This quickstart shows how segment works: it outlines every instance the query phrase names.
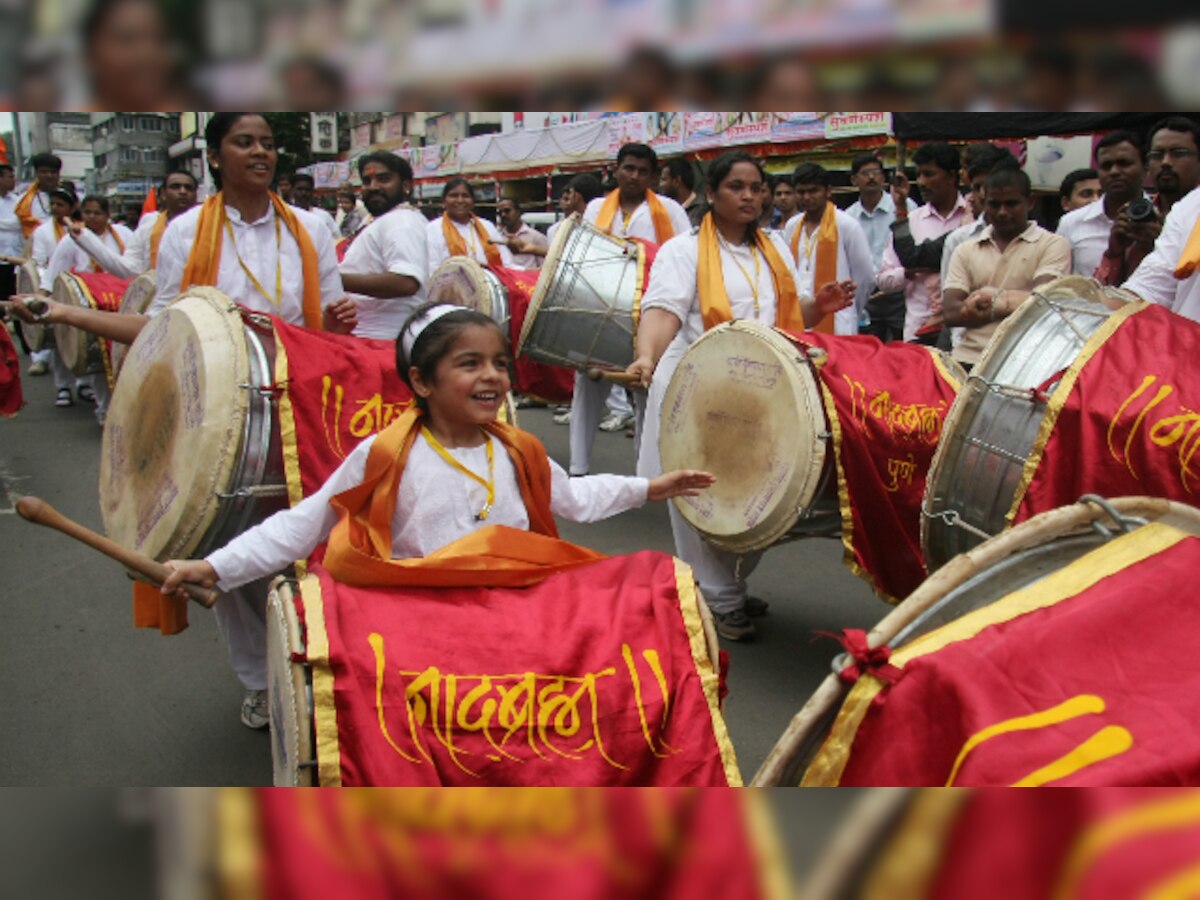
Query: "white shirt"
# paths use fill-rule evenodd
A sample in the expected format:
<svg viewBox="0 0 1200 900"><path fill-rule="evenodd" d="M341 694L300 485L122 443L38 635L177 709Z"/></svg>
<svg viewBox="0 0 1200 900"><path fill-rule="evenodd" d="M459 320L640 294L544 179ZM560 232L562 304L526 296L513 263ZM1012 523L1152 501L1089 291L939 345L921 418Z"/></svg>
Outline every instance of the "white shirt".
<svg viewBox="0 0 1200 900"><path fill-rule="evenodd" d="M55 223L47 220L37 227L33 233L31 241L30 258L35 262L39 269L43 270L47 268L60 239L56 236ZM63 234L65 238L68 233L64 227Z"/></svg>
<svg viewBox="0 0 1200 900"><path fill-rule="evenodd" d="M101 241L94 233L87 229L79 236L74 238L76 244L108 272L121 278L131 279L151 269L150 258L150 243L152 234L160 216L166 213L153 212L143 215L137 228L126 245L124 254L116 252Z"/></svg>
<svg viewBox="0 0 1200 900"><path fill-rule="evenodd" d="M21 223L15 212L16 207L22 195L14 190L0 197L0 256L23 257L25 243Z"/></svg>
<svg viewBox="0 0 1200 900"><path fill-rule="evenodd" d="M881 266L883 254L888 245L891 232L890 227L895 219L895 208L894 201L889 191L885 191L872 211L868 212L860 199L847 208L845 212L858 223L863 230L870 248L875 269ZM911 198L907 198L906 206L910 214L919 207Z"/></svg>
<svg viewBox="0 0 1200 900"><path fill-rule="evenodd" d="M1102 197L1087 205L1065 214L1059 222L1056 233L1066 238L1072 247L1072 273L1090 277L1098 266L1108 245L1111 230L1115 220L1108 217L1104 210L1104 198Z"/></svg>
<svg viewBox="0 0 1200 900"><path fill-rule="evenodd" d="M315 204L307 210L305 210L299 207L289 204L293 210L301 212L306 212L320 220L327 229L334 241L340 240L342 236L337 223L332 215L322 207Z"/></svg>
<svg viewBox="0 0 1200 900"><path fill-rule="evenodd" d="M428 272L432 275L451 255L442 230L443 217L438 217L426 226L428 262ZM462 224L449 220L463 239L468 249L468 255L483 265L487 265L486 248L480 244L473 222ZM485 232L499 252L502 266L508 268L515 267L511 251L504 245L497 229L490 221L476 217L482 225Z"/></svg>
<svg viewBox="0 0 1200 900"><path fill-rule="evenodd" d="M649 204L643 201L626 221L619 207L613 219L611 233L617 237L631 237L659 244L659 239L655 230ZM672 198L659 194L658 198L666 210L675 237L688 234L693 229L685 209ZM606 195L595 198L589 202L584 212L583 220L594 226L606 199Z"/></svg>
<svg viewBox="0 0 1200 900"><path fill-rule="evenodd" d="M304 289L302 263L299 246L287 227L281 222L277 244L274 207L269 205L265 215L252 223L245 223L236 209L227 206L226 211L233 235L224 230L216 287L236 302L253 311L277 315L290 324L304 325L303 304ZM183 272L194 240L202 204L178 216L167 227L160 244L157 271L157 292L146 314L153 315L165 308L179 296ZM317 254L322 310L344 295L332 239L320 221L303 210L294 210L295 216L308 232ZM277 262L282 275L282 300L278 309L256 289L242 267L243 262L267 291L273 292L276 282Z"/></svg>
<svg viewBox="0 0 1200 900"><path fill-rule="evenodd" d="M353 334L360 337L394 340L410 314L426 301L429 271L428 266L426 219L413 208L396 207L360 231L350 245L340 265L340 271L346 274L379 274L388 273L413 277L419 282L419 289L415 294L403 297L380 298L350 293L357 306L358 322Z"/></svg>
<svg viewBox="0 0 1200 900"><path fill-rule="evenodd" d="M487 525L503 525L524 530L529 528L528 514L518 485L515 467L504 445L490 436L494 458L495 502L486 522L474 519L486 502L486 490L440 458L421 434L413 444L399 488L393 522L392 556L397 559L423 557ZM281 570L297 560L305 558L327 537L339 516L328 501L335 495L362 483L369 451L376 435L362 441L320 489L292 508L276 514L207 557L219 576L218 587L228 591L255 579ZM647 479L614 475L596 475L572 479L551 459L551 512L573 522L593 522L645 504L649 487ZM467 469L482 474L488 472L485 444L475 448L447 449Z"/></svg>
<svg viewBox="0 0 1200 900"><path fill-rule="evenodd" d="M42 274L42 288L48 292L52 291L55 279L64 272L77 271L87 272L92 270L92 258L73 240L68 232L58 244L51 257L48 266ZM111 254L118 256L122 253L121 248L112 232L115 231L120 237L121 242L128 247L134 235L124 225L114 224L101 237L93 235ZM53 223L47 223L52 230Z"/></svg>
<svg viewBox="0 0 1200 900"><path fill-rule="evenodd" d="M835 215L838 232L838 248L836 274L838 280L853 279L857 286L853 306L838 311L834 317L835 333L841 335L855 335L859 333L859 323L875 284L875 268L866 236L858 222L842 210L836 210ZM796 262L798 294L803 297L813 297L817 287L814 283L817 232L813 231L807 253L805 241L802 237ZM793 237L806 219L803 213L790 219L783 236L790 253Z"/></svg>
<svg viewBox="0 0 1200 900"><path fill-rule="evenodd" d="M1196 188L1172 206L1152 252L1141 263L1132 276L1123 286L1143 299L1162 305L1181 316L1200 322L1200 271L1183 280L1175 279L1174 273L1188 239L1200 218L1200 188Z"/></svg>

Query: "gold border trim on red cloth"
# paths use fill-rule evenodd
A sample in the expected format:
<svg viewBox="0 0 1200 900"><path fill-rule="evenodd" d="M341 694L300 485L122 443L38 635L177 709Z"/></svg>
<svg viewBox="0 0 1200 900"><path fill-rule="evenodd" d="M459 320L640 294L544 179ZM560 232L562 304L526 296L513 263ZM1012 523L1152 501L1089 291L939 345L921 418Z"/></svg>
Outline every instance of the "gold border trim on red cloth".
<svg viewBox="0 0 1200 900"><path fill-rule="evenodd" d="M218 883L218 896L223 900L263 900L262 867L264 858L255 792L249 788L218 788L215 800L214 844L216 853L216 879Z"/></svg>
<svg viewBox="0 0 1200 900"><path fill-rule="evenodd" d="M300 467L294 411L290 391L288 351L277 330L273 329L275 339L274 382L279 387L278 402L278 414L281 448L289 506L294 508L303 498L303 488ZM304 578L307 571L306 560L299 560L295 563L298 578Z"/></svg>
<svg viewBox="0 0 1200 900"><path fill-rule="evenodd" d="M917 792L902 815L894 833L885 843L864 875L861 897L865 900L924 900L932 895L933 882L941 868L948 845L949 832L957 820L963 805L971 796L972 790L963 788L927 788Z"/></svg>
<svg viewBox="0 0 1200 900"><path fill-rule="evenodd" d="M1167 550L1186 538L1195 536L1169 525L1152 523L1103 545L1032 585L1017 591L928 633L895 651L890 658L891 664L902 669L908 661L932 654L950 645L972 639L988 628L1055 605L1089 589L1102 580L1150 557ZM830 787L839 785L858 731L872 703L886 684L868 672L856 682L845 699L830 732L800 781L803 787Z"/></svg>
<svg viewBox="0 0 1200 900"><path fill-rule="evenodd" d="M716 668L718 661L710 659L707 639L698 604L704 602L696 588L694 574L691 567L677 558L673 559L677 593L695 670L699 678L710 714L714 735L720 754L728 785L732 787L743 787L743 782L735 752L719 704L719 674Z"/></svg>
<svg viewBox="0 0 1200 900"><path fill-rule="evenodd" d="M1071 394L1084 367L1121 325L1131 317L1145 310L1150 303L1128 303L1114 312L1088 340L1076 358L1063 376L1049 400L1031 451L1026 461L1009 510L1005 517L1007 526L1012 526L1020 506L1043 458L1045 448L1057 423L1057 419Z"/></svg>
<svg viewBox="0 0 1200 900"><path fill-rule="evenodd" d="M111 341L105 337L96 336L100 346L102 359L109 390L115 389L115 375L113 369L111 357ZM85 279L76 277L75 281L83 294L92 310L102 311Z"/></svg>
<svg viewBox="0 0 1200 900"><path fill-rule="evenodd" d="M299 589L304 606L306 637L306 655L312 671L313 710L315 727L314 742L318 767L318 784L322 787L340 787L342 783L336 706L334 698L334 675L331 664L322 589L318 578L311 573L300 578Z"/></svg>
<svg viewBox="0 0 1200 900"><path fill-rule="evenodd" d="M738 793L743 809L744 821L756 865L755 870L759 876L760 887L759 896L765 900L793 900L795 883L790 872L787 855L782 844L780 832L767 800L769 790L762 788L753 788Z"/></svg>

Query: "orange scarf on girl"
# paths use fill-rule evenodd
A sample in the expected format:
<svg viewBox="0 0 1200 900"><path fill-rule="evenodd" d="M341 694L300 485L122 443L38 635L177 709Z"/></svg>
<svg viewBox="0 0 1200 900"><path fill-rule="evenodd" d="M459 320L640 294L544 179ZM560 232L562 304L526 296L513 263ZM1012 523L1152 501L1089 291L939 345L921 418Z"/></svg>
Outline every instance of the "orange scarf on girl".
<svg viewBox="0 0 1200 900"><path fill-rule="evenodd" d="M20 222L24 239L29 240L34 230L43 222L32 214L33 202L39 192L36 182L30 185L15 207L14 212Z"/></svg>
<svg viewBox="0 0 1200 900"><path fill-rule="evenodd" d="M216 286L220 265L220 258L227 218L222 191L204 201L198 220L196 234L181 280L180 293L194 285ZM323 321L321 303L319 264L315 248L307 231L287 204L272 191L270 197L275 213L299 246L304 286L302 306L305 326L313 330L321 330Z"/></svg>
<svg viewBox="0 0 1200 900"><path fill-rule="evenodd" d="M465 256L473 258L466 242L448 215L443 215L442 220L443 235L451 256ZM496 246L491 243L491 239L477 216L472 215L468 227L472 227L477 238L483 248L489 266L500 267L503 262L499 251Z"/></svg>
<svg viewBox="0 0 1200 900"><path fill-rule="evenodd" d="M660 245L676 235L665 206L654 191L647 190L645 201L649 207L650 213L656 236L656 242ZM619 207L619 189L615 189L607 195L598 213L595 224L598 229L610 233Z"/></svg>
<svg viewBox="0 0 1200 900"><path fill-rule="evenodd" d="M421 430L425 412L413 406L379 434L369 452L362 483L330 500L340 517L329 538L323 564L336 580L354 586L398 585L427 587L457 586L519 587L539 582L551 574L604 559L602 555L560 540L550 507L550 471L546 451L536 438L509 425L489 424L484 429L500 440L515 465L519 487L529 516L530 531L487 525L422 558L392 559L392 524L401 480L411 448Z"/></svg>
<svg viewBox="0 0 1200 900"><path fill-rule="evenodd" d="M168 224L168 220L166 212L160 212L151 232L149 244L149 266L151 270L156 268L158 252L162 237Z"/></svg>
<svg viewBox="0 0 1200 900"><path fill-rule="evenodd" d="M814 295L823 285L837 281L838 243L839 239L836 217L836 207L832 202L828 202L815 233L816 248L813 269L813 287ZM792 240L791 249L799 266L801 251L801 241L805 231L802 218L797 224ZM834 333L834 314L826 314L812 330L831 334Z"/></svg>
<svg viewBox="0 0 1200 900"><path fill-rule="evenodd" d="M720 252L720 241L711 211L702 220L698 236L697 287L705 331L733 318L730 301L726 290ZM776 307L775 327L792 332L800 332L806 329L794 279L785 262L771 241L761 229L756 229L756 250L762 254L768 265L775 289Z"/></svg>

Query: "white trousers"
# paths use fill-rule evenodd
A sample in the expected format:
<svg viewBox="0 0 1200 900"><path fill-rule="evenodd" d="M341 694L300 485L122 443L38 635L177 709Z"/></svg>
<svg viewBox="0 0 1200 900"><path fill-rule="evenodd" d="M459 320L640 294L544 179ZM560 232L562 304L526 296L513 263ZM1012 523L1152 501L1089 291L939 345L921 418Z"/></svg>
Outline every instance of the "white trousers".
<svg viewBox="0 0 1200 900"><path fill-rule="evenodd" d="M603 379L592 381L582 372L576 372L575 376L569 429L570 450L569 475L589 475L593 445L606 403L611 411L624 416L635 415L635 437L640 434L640 425L644 415L644 403L639 407L636 399L640 393L644 398L644 392L634 391L635 403L631 408L624 388ZM635 439L635 456L638 443Z"/></svg>
<svg viewBox="0 0 1200 900"><path fill-rule="evenodd" d="M267 652L265 614L267 597L271 578L255 581L227 593L220 598L213 608L219 632L227 648L232 668L246 690L265 690L267 686Z"/></svg>

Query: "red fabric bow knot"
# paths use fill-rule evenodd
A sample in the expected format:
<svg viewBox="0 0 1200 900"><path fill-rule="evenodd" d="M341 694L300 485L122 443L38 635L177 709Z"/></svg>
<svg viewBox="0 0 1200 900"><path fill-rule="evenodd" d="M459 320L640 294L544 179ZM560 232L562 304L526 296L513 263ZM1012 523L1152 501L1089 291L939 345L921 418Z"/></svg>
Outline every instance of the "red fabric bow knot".
<svg viewBox="0 0 1200 900"><path fill-rule="evenodd" d="M844 629L840 635L829 632L817 632L818 636L831 638L839 642L853 660L837 674L840 680L849 685L853 685L865 674L869 674L889 684L894 684L902 674L901 670L890 663L891 648L885 645L873 648L869 646L866 631L859 629Z"/></svg>

